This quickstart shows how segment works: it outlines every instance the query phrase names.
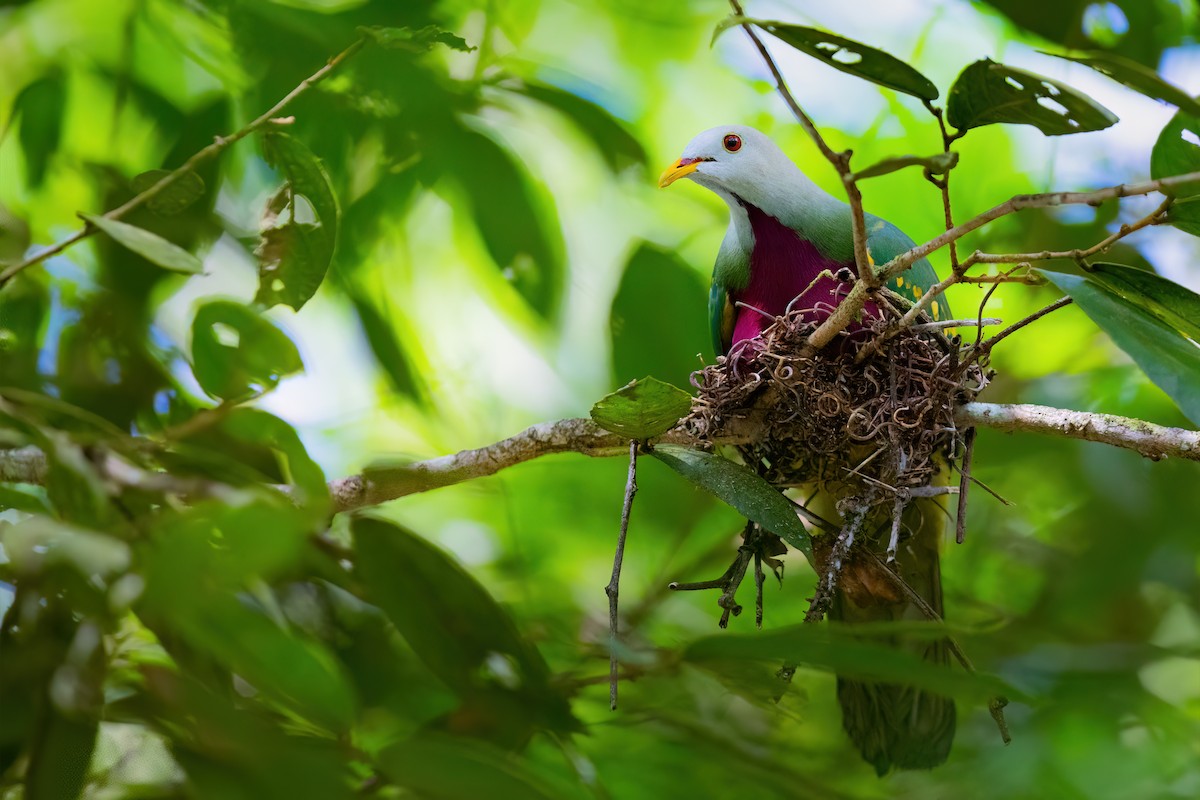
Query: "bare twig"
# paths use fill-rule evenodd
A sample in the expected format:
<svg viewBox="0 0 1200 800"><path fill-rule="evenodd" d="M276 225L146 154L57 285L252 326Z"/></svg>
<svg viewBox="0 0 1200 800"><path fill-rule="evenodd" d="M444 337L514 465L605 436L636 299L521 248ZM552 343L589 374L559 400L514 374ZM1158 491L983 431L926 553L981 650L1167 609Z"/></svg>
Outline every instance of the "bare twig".
<svg viewBox="0 0 1200 800"><path fill-rule="evenodd" d="M869 512L874 504L873 488L866 497L858 498L853 508L846 516L846 521L831 548L829 556L823 567L823 573L815 589L814 594L804 618L805 623L819 622L824 616L833 598L842 567Z"/></svg>
<svg viewBox="0 0 1200 800"><path fill-rule="evenodd" d="M615 710L617 706L618 682L618 658L617 654L619 621L618 612L619 583L632 503L637 491L636 470L638 442L632 439L629 445L629 465L621 517L619 535L615 552L611 579L605 590L609 600L610 658L610 709Z"/></svg>
<svg viewBox="0 0 1200 800"><path fill-rule="evenodd" d="M956 543L961 544L965 541L966 525L966 517L971 477L971 466L976 429L972 427L965 430L963 436L964 449L960 469L960 479L956 517Z"/></svg>
<svg viewBox="0 0 1200 800"><path fill-rule="evenodd" d="M975 346L975 351L980 354L987 354L998 343L1010 335L1048 314L1073 302L1072 297L1065 296L1012 325L985 341ZM980 319L980 329L984 320Z"/></svg>
<svg viewBox="0 0 1200 800"><path fill-rule="evenodd" d="M183 165L164 176L152 185L120 206L103 214L106 219L119 219L158 195L201 164L270 122L288 105L315 85L323 80L365 45L367 39L359 39L344 50L330 59L326 64L299 84L268 110L237 131L227 136L214 138L214 142L191 156ZM0 287L4 286L10 279L25 269L42 262L89 236L97 230L94 226L88 225L56 244L46 248L0 272Z"/></svg>

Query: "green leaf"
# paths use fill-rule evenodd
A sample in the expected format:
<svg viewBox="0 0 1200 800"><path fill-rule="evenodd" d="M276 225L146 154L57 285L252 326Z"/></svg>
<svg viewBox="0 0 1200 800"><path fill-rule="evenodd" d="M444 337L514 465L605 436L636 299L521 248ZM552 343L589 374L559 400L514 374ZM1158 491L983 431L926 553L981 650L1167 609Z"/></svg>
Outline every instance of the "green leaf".
<svg viewBox="0 0 1200 800"><path fill-rule="evenodd" d="M824 627L798 625L749 635L724 633L695 640L683 652L683 660L700 665L713 665L722 661L757 660L792 663L837 674L841 678L907 685L936 692L945 696L983 702L998 694L1015 699L1023 694L994 676L957 670L923 658L916 653L899 648L882 636L877 644L857 631L858 626L846 625Z"/></svg>
<svg viewBox="0 0 1200 800"><path fill-rule="evenodd" d="M45 430L41 445L46 453L48 465L46 483L48 497L57 511L64 519L84 525L101 529L105 528L111 519L112 515L108 488L79 444L73 442L67 434L53 430Z"/></svg>
<svg viewBox="0 0 1200 800"><path fill-rule="evenodd" d="M706 279L674 252L643 241L637 248L624 267L620 285L612 304L610 323L613 364L617 381L623 383L644 375L652 375L686 390L690 387L689 375L701 365L697 355L707 348L707 319L708 287Z"/></svg>
<svg viewBox="0 0 1200 800"><path fill-rule="evenodd" d="M1083 64L1120 83L1144 95L1176 106L1182 111L1194 116L1200 116L1200 103L1186 92L1178 87L1166 81L1153 70L1135 61L1110 52L1097 52L1077 56L1041 51L1048 55Z"/></svg>
<svg viewBox="0 0 1200 800"><path fill-rule="evenodd" d="M13 103L11 117L20 117L19 140L21 151L26 163L28 185L36 189L42 185L50 162L60 145L67 93L66 77L60 68L54 67L43 76L24 87Z"/></svg>
<svg viewBox="0 0 1200 800"><path fill-rule="evenodd" d="M420 796L445 800L477 800L485 797L500 800L552 800L563 796L562 791L548 785L517 757L471 740L424 735L390 746L378 755L377 762L380 769L392 782Z"/></svg>
<svg viewBox="0 0 1200 800"><path fill-rule="evenodd" d="M378 45L387 49L397 49L421 54L431 49L437 43L462 52L471 52L477 48L468 46L464 39L452 33L443 30L434 25L429 25L416 30L408 27L365 26L357 28L361 34L370 38Z"/></svg>
<svg viewBox="0 0 1200 800"><path fill-rule="evenodd" d="M8 527L4 534L4 550L18 574L34 576L54 567L64 566L83 576L104 581L128 569L132 559L129 546L118 539L78 527L44 516L38 515Z"/></svg>
<svg viewBox="0 0 1200 800"><path fill-rule="evenodd" d="M86 780L99 729L99 714L65 714L49 702L44 705L43 714L32 742L24 796L28 800L73 800L81 796ZM95 685L94 689L99 695L100 687Z"/></svg>
<svg viewBox="0 0 1200 800"><path fill-rule="evenodd" d="M129 224L97 215L80 213L79 216L123 246L159 266L169 270L192 274L201 272L203 268L202 262L193 254L153 233Z"/></svg>
<svg viewBox="0 0 1200 800"><path fill-rule="evenodd" d="M748 467L734 463L715 454L676 445L660 444L654 447L651 454L696 485L707 490L765 529L777 535L802 552L812 562L813 556L811 539L797 515L799 508Z"/></svg>
<svg viewBox="0 0 1200 800"><path fill-rule="evenodd" d="M277 460L286 482L300 489L302 493L297 499L310 505L309 510L323 515L328 501L328 489L323 471L310 455L293 427L283 420L263 410L243 407L232 410L221 422L221 431L241 441L270 448Z"/></svg>
<svg viewBox="0 0 1200 800"><path fill-rule="evenodd" d="M1076 275L1039 270L1044 276L1072 298L1093 321L1112 338L1115 343L1132 358L1153 382L1173 399L1187 417L1200 425L1200 347L1138 304L1127 299L1107 285Z"/></svg>
<svg viewBox="0 0 1200 800"><path fill-rule="evenodd" d="M206 303L197 313L192 328L192 353L194 374L202 388L212 396L228 400L236 400L258 395L276 386L283 376L302 370L304 365L294 344L284 333L248 307L229 301L217 301Z"/></svg>
<svg viewBox="0 0 1200 800"><path fill-rule="evenodd" d="M1100 262L1088 266L1088 277L1128 300L1137 304L1193 341L1200 342L1200 295L1155 273L1119 264Z"/></svg>
<svg viewBox="0 0 1200 800"><path fill-rule="evenodd" d="M962 130L998 123L1027 124L1035 126L1045 135L1061 135L1105 129L1118 121L1114 114L1082 93L1057 81L1023 70L984 59L970 65L959 75L949 93L947 104L947 119L951 125Z"/></svg>
<svg viewBox="0 0 1200 800"><path fill-rule="evenodd" d="M263 222L262 236L256 254L259 259L259 287L255 300L268 306L282 303L298 310L313 296L326 276L334 254L340 221L340 212L328 174L318 159L302 141L284 133L271 131L263 135L263 148L267 161L284 174L287 183L269 202ZM305 213L296 203L297 195L306 199L316 222L301 221L297 218ZM290 211L285 222L279 224L279 219L285 210Z"/></svg>
<svg viewBox="0 0 1200 800"><path fill-rule="evenodd" d="M205 184L202 178L194 172L189 171L183 174L166 187L146 201L146 206L154 213L165 216L181 213L204 194ZM134 192L139 194L149 189L172 173L165 170L151 170L138 175L131 181L131 187Z"/></svg>
<svg viewBox="0 0 1200 800"><path fill-rule="evenodd" d="M855 173L854 178L857 180L885 175L912 166L921 166L934 175L945 174L958 164L959 157L956 151L938 153L927 157L908 155L885 159Z"/></svg>
<svg viewBox="0 0 1200 800"><path fill-rule="evenodd" d="M1194 116L1182 110L1173 117L1160 134L1152 150L1150 166L1151 176L1156 180L1200 171L1200 116ZM1163 193L1178 199L1168 214L1168 221L1176 227L1190 234L1200 236L1200 202L1189 200L1200 194L1200 180L1165 189Z"/></svg>
<svg viewBox="0 0 1200 800"><path fill-rule="evenodd" d="M590 413L592 420L605 429L629 438L643 441L661 435L675 426L678 421L690 411L692 396L681 389L648 376L640 380L635 380L598 401L592 408Z"/></svg>
<svg viewBox="0 0 1200 800"><path fill-rule="evenodd" d="M368 591L370 600L382 608L398 631L430 670L461 696L468 696L482 689L499 688L529 695L550 706L559 706L559 698L548 688L549 668L537 649L522 637L511 617L471 575L434 545L396 524L370 517L357 517L351 523L357 554L357 570Z"/></svg>
<svg viewBox="0 0 1200 800"><path fill-rule="evenodd" d="M524 82L518 92L561 113L592 141L598 153L614 173L630 165L646 165L647 155L640 142L615 118L601 106L577 95L554 86L529 82Z"/></svg>
<svg viewBox="0 0 1200 800"><path fill-rule="evenodd" d="M714 39L731 26L753 23L787 44L839 70L888 88L928 101L936 100L940 93L933 83L921 73L903 61L885 52L819 29L777 22L734 16L722 22L714 32Z"/></svg>
<svg viewBox="0 0 1200 800"><path fill-rule="evenodd" d="M455 179L464 192L471 216L491 257L514 288L535 311L548 318L556 315L561 299L564 278L559 231L553 208L537 202L525 170L507 150L485 135L465 127L458 127L443 138L443 147L436 154L442 169Z"/></svg>

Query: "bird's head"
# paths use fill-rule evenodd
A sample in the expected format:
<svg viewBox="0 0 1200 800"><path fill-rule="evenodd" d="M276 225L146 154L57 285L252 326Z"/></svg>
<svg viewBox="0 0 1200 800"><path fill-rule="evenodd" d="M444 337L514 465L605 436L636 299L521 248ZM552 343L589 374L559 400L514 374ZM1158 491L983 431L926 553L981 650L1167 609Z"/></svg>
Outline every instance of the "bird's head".
<svg viewBox="0 0 1200 800"><path fill-rule="evenodd" d="M769 137L754 128L737 124L708 129L692 139L684 149L682 157L664 171L658 181L661 189L680 179L685 177L723 196L731 195L744 198L758 194L765 182L770 182L798 169Z"/></svg>

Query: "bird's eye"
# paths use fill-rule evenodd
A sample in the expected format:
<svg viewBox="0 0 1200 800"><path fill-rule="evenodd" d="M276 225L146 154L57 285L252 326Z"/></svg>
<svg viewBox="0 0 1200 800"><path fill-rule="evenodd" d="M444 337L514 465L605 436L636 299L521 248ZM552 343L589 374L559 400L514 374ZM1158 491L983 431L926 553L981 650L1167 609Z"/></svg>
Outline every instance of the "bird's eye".
<svg viewBox="0 0 1200 800"><path fill-rule="evenodd" d="M742 138L735 134L727 134L723 140L723 145L726 150L730 152L737 152L742 147Z"/></svg>

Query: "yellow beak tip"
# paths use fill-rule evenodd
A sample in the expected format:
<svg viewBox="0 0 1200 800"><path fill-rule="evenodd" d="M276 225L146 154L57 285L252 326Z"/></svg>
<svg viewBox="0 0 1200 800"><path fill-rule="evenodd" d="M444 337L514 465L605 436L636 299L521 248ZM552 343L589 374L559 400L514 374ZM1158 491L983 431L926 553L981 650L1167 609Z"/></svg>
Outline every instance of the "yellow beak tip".
<svg viewBox="0 0 1200 800"><path fill-rule="evenodd" d="M699 162L692 161L685 164L681 159L662 172L658 181L658 187L663 189L667 187L677 180L686 176L696 171Z"/></svg>

